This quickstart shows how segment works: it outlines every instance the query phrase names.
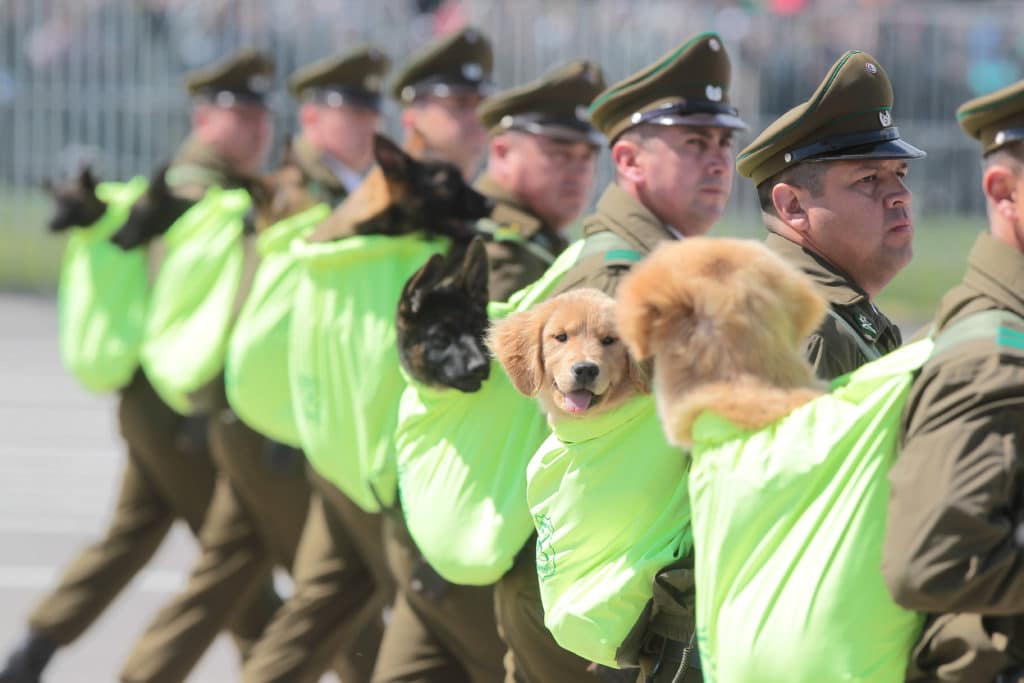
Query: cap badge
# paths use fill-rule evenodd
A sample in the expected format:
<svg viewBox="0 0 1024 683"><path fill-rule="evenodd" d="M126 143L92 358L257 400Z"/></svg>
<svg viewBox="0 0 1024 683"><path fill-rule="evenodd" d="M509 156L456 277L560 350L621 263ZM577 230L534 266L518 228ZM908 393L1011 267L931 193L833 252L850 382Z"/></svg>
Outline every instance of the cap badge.
<svg viewBox="0 0 1024 683"><path fill-rule="evenodd" d="M343 105L345 99L341 92L334 91L328 91L324 97L325 104L332 107L339 107Z"/></svg>
<svg viewBox="0 0 1024 683"><path fill-rule="evenodd" d="M715 102L719 102L723 96L723 91L722 87L708 84L705 89L705 93L708 100Z"/></svg>
<svg viewBox="0 0 1024 683"><path fill-rule="evenodd" d="M483 75L483 68L479 63L473 62L462 64L461 70L464 77L469 80L474 81L480 80Z"/></svg>
<svg viewBox="0 0 1024 683"><path fill-rule="evenodd" d="M260 74L254 74L247 79L247 85L250 90L256 93L266 93L271 88L271 81L267 76Z"/></svg>
<svg viewBox="0 0 1024 683"><path fill-rule="evenodd" d="M709 48L713 51L718 51L721 49L721 45L719 41L715 38L711 38L708 43Z"/></svg>
<svg viewBox="0 0 1024 683"><path fill-rule="evenodd" d="M877 69L876 65L870 62L865 62L865 68L868 73L872 75L877 75Z"/></svg>
<svg viewBox="0 0 1024 683"><path fill-rule="evenodd" d="M499 123L500 127L507 129L512 128L515 122L513 116L509 115L504 115L501 119Z"/></svg>
<svg viewBox="0 0 1024 683"><path fill-rule="evenodd" d="M892 122L892 118L890 112L887 110L883 110L879 112L878 117L880 122L883 127L887 127L891 126Z"/></svg>
<svg viewBox="0 0 1024 683"><path fill-rule="evenodd" d="M406 102L412 102L415 98L416 93L416 89L411 85L407 85L402 88L401 93L401 99Z"/></svg>
<svg viewBox="0 0 1024 683"><path fill-rule="evenodd" d="M588 122L589 120L588 108L584 105L577 105L575 108L575 115L576 119L582 122Z"/></svg>
<svg viewBox="0 0 1024 683"><path fill-rule="evenodd" d="M643 112L636 112L632 114L630 119L631 123L636 124L640 123L643 117Z"/></svg>
<svg viewBox="0 0 1024 683"><path fill-rule="evenodd" d="M994 144L999 145L1003 144L1006 141L1007 135L1005 131L999 131L994 138Z"/></svg>

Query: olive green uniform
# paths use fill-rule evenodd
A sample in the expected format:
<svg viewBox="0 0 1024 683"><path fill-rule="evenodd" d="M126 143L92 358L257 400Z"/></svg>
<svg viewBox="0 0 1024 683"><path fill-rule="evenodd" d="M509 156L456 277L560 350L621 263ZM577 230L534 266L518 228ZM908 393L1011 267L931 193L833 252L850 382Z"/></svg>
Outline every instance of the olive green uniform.
<svg viewBox="0 0 1024 683"><path fill-rule="evenodd" d="M882 570L897 602L911 609L936 613L967 612L971 614L943 614L929 622L913 657L911 681L994 681L996 674L1013 665L1024 666L1024 578L1021 543L1024 432L1024 326L1012 326L1005 334L958 344L955 353L942 354L927 363L912 386L902 420L901 453L890 473L891 493ZM973 247L964 281L945 296L934 321L937 333L974 312L1000 310L1024 316L1024 254L983 233Z"/></svg>
<svg viewBox="0 0 1024 683"><path fill-rule="evenodd" d="M263 581L275 565L293 571L299 542L310 503L310 489L305 456L298 450L271 441L245 425L222 399L222 407L212 416L209 424L210 446L218 472L213 498L199 537L203 549L184 590L162 609L126 660L121 676L127 681L182 681L248 594ZM300 137L292 143L293 155L311 192L328 200L341 201L346 190L311 146ZM346 681L366 680L364 656L354 665L342 651L334 664L335 671ZM198 645L189 648L187 657L180 654L177 644L185 640Z"/></svg>
<svg viewBox="0 0 1024 683"><path fill-rule="evenodd" d="M858 367L898 348L902 343L901 331L871 302L865 292L838 268L813 252L773 233L765 240L768 247L791 264L798 268L812 280L816 289L830 305L829 313L816 331L807 340L806 355L819 379L829 380L852 371Z"/></svg>
<svg viewBox="0 0 1024 683"><path fill-rule="evenodd" d="M198 536L214 490L215 467L206 443L206 419L180 417L159 398L140 369L129 386L121 391L118 414L121 432L128 445L128 457L114 514L104 538L84 551L69 567L56 590L41 603L30 618L30 627L62 646L74 641L153 555L175 519L183 519ZM169 183L174 187L189 185L189 189L216 184L230 187L239 185L228 165L208 148L191 139L186 142L169 171ZM279 603L269 584L267 574L228 623L244 653L258 637ZM203 648L188 638L165 652L167 657L191 657Z"/></svg>

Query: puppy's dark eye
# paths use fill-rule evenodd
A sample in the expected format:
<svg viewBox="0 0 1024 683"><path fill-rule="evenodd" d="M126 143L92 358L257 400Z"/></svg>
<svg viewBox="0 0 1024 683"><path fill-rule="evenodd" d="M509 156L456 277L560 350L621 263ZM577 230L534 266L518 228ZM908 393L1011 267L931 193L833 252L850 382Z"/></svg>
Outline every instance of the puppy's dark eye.
<svg viewBox="0 0 1024 683"><path fill-rule="evenodd" d="M554 335L554 339L558 341L559 342L566 342L568 338L567 334L565 332Z"/></svg>
<svg viewBox="0 0 1024 683"><path fill-rule="evenodd" d="M606 336L599 341L604 346L609 346L615 343L618 340L614 337L610 336Z"/></svg>

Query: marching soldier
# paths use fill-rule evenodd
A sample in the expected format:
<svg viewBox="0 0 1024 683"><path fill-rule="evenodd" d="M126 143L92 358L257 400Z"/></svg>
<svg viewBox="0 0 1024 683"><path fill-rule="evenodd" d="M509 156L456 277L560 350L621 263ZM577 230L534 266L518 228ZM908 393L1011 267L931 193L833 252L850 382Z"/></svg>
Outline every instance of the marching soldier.
<svg viewBox="0 0 1024 683"><path fill-rule="evenodd" d="M983 170L982 187L988 209L988 230L978 236L968 258L967 271L961 283L946 294L933 321L936 336L962 323L979 331L956 345L955 352L937 353L925 365L912 385L902 420L900 453L890 473L891 489L882 571L894 599L905 608L930 614L911 659L908 681L1010 683L1024 680L1024 582L1021 517L1024 463L1024 176L1024 80L961 105L956 116L965 133L981 144Z"/></svg>
<svg viewBox="0 0 1024 683"><path fill-rule="evenodd" d="M808 342L807 355L818 376L827 380L846 373L901 346L901 332L872 302L911 258L913 233L910 192L905 183L909 159L922 158L925 153L900 138L892 113L893 91L884 69L870 54L851 50L836 62L812 96L769 125L738 157L738 171L755 182L768 234L767 245L810 277L830 305L826 320Z"/></svg>
<svg viewBox="0 0 1024 683"><path fill-rule="evenodd" d="M275 565L293 572L299 543L311 498L305 458L301 451L270 441L243 423L223 399L222 406L210 419L210 445L219 474L211 505L200 534L202 552L183 591L162 609L131 652L120 676L127 683L182 681L235 610ZM379 121L380 81L388 66L387 58L376 48L368 48L324 60L296 72L289 81L291 91L302 103L300 111L301 134L292 142L292 158L301 171L305 190L325 203L336 204L358 183L367 165L364 154ZM353 664L345 652L376 647L375 641L368 644L344 643L334 666L343 680L359 681L366 654ZM184 641L193 645L185 650L180 646ZM310 659L303 666L316 666Z"/></svg>
<svg viewBox="0 0 1024 683"><path fill-rule="evenodd" d="M43 600L29 618L29 635L11 657L0 678L5 683L36 682L55 650L72 642L85 631L152 556L176 519L183 519L194 533L198 534L214 491L215 469L206 445L205 419L184 418L165 405L140 369L130 385L121 391L119 410L120 429L128 445L128 456L113 517L103 539L83 551L68 568L56 589ZM272 121L264 100L275 68L270 57L248 49L211 66L186 75L185 83L193 99L192 131L167 172L167 182L175 194L198 200L209 186L239 187L263 164L272 134ZM230 621L230 628L244 656L279 604L267 574ZM164 653L169 657L192 657L197 644L186 639Z"/></svg>
<svg viewBox="0 0 1024 683"><path fill-rule="evenodd" d="M500 301L540 276L566 244L560 233L584 208L593 180L599 138L588 122L584 109L604 85L599 67L580 60L553 70L532 83L494 95L479 108L479 120L490 133L490 155L486 171L476 188L496 201L496 208L481 226L491 237L486 245L491 269L490 299ZM400 514L385 519L385 539L390 567L398 583L398 593L378 659L373 683L395 683L408 680L479 683L502 681L506 647L497 633L493 586L465 586L448 583L430 567L413 542Z"/></svg>

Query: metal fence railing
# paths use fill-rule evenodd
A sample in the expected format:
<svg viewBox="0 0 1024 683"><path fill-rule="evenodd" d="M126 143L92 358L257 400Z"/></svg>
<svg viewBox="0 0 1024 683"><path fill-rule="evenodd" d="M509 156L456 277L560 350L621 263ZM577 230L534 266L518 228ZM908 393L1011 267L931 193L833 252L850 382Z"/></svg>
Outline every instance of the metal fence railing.
<svg viewBox="0 0 1024 683"><path fill-rule="evenodd" d="M461 0L0 0L0 231L17 229L18 215L43 204L35 189L42 178L63 172L84 158L96 162L103 177L120 178L147 172L170 155L187 130L188 106L179 81L181 73L248 43L276 53L282 75L317 57L369 40L379 45L397 62L436 33L466 20L482 27L495 41L498 85L507 86L532 78L555 64L580 56L598 60L612 82L649 63L688 37L703 30L717 30L724 38L734 63L733 98L755 133L784 110L808 96L831 63L850 47L871 51L887 69L896 89L895 118L904 136L929 151L929 159L914 165L910 176L919 212L933 214L979 213L977 148L959 132L952 117L956 105L968 98L1024 76L1024 2L1013 0ZM752 186L739 179L732 213L755 220L757 203ZM282 135L294 126L294 108L281 90L275 100ZM603 162L601 182L611 175Z"/></svg>

